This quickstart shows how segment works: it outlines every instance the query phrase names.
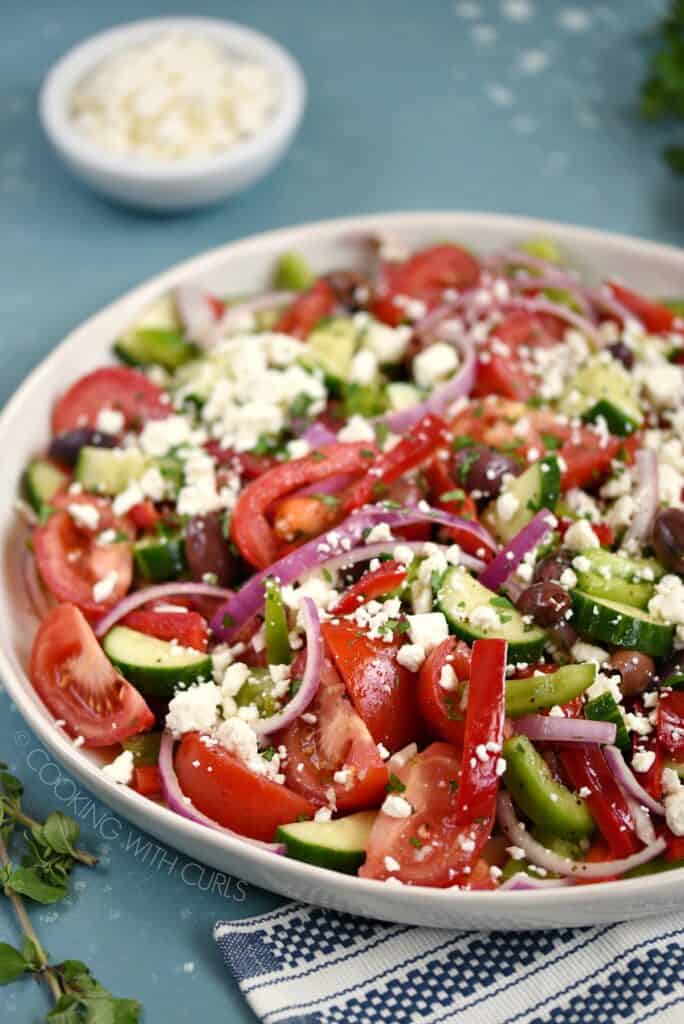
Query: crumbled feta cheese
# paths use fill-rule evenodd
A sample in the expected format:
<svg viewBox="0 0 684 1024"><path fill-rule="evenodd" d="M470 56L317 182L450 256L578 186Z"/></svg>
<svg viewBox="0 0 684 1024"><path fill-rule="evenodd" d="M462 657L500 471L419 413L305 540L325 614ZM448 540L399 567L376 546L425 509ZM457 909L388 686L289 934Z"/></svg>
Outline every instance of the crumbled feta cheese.
<svg viewBox="0 0 684 1024"><path fill-rule="evenodd" d="M600 546L599 540L588 522L584 519L580 519L575 522L569 527L564 536L563 542L565 547L577 552L581 552L590 549L594 549Z"/></svg>
<svg viewBox="0 0 684 1024"><path fill-rule="evenodd" d="M525 851L521 848L517 846L513 845L506 848L506 851L513 860L518 861L525 859Z"/></svg>
<svg viewBox="0 0 684 1024"><path fill-rule="evenodd" d="M369 421L359 414L353 414L349 418L344 426L338 433L337 440L341 442L366 442L373 443L375 440L375 431Z"/></svg>
<svg viewBox="0 0 684 1024"><path fill-rule="evenodd" d="M562 707L558 705L555 705L550 708L549 713L548 713L550 717L566 717Z"/></svg>
<svg viewBox="0 0 684 1024"><path fill-rule="evenodd" d="M332 817L332 810L328 807L319 807L314 815L314 821L319 822L327 822L331 821Z"/></svg>
<svg viewBox="0 0 684 1024"><path fill-rule="evenodd" d="M598 672L594 681L591 686L587 688L586 693L587 699L592 700L606 692L610 694L618 704L622 702L622 693L619 686L619 676L609 676L603 673Z"/></svg>
<svg viewBox="0 0 684 1024"><path fill-rule="evenodd" d="M84 503L70 503L67 507L68 514L77 526L90 530L96 530L99 524L100 518L100 514L96 506L93 504L82 502Z"/></svg>
<svg viewBox="0 0 684 1024"><path fill-rule="evenodd" d="M500 628L501 622L498 614L494 608L489 605L481 605L476 607L470 612L469 621L472 627L483 632L486 632Z"/></svg>
<svg viewBox="0 0 684 1024"><path fill-rule="evenodd" d="M132 751L125 750L117 756L113 762L103 766L102 772L109 781L122 785L129 785L133 778L134 764L134 757Z"/></svg>
<svg viewBox="0 0 684 1024"><path fill-rule="evenodd" d="M96 429L106 434L117 435L123 431L125 424L125 418L122 412L118 410L110 408L103 408L98 414L96 421Z"/></svg>
<svg viewBox="0 0 684 1024"><path fill-rule="evenodd" d="M585 518L593 522L597 521L600 517L600 512L597 504L594 499L579 488L575 487L570 489L566 492L564 497L566 503L578 518Z"/></svg>
<svg viewBox="0 0 684 1024"><path fill-rule="evenodd" d="M397 653L397 662L412 672L418 672L426 658L426 652L424 647L419 644L404 644L399 649Z"/></svg>
<svg viewBox="0 0 684 1024"><path fill-rule="evenodd" d="M640 773L648 772L654 764L656 755L654 751L648 750L637 750L632 759L631 766L634 771Z"/></svg>
<svg viewBox="0 0 684 1024"><path fill-rule="evenodd" d="M115 570L111 570L103 578L99 580L93 585L92 590L93 600L98 603L106 602L112 595L116 587L118 580L118 572Z"/></svg>
<svg viewBox="0 0 684 1024"><path fill-rule="evenodd" d="M452 665L446 662L442 667L439 679L439 686L447 692L451 692L457 689L458 685L458 679L455 671Z"/></svg>
<svg viewBox="0 0 684 1024"><path fill-rule="evenodd" d="M496 509L497 517L503 522L509 522L517 512L520 506L520 501L516 495L508 491L504 491L496 500Z"/></svg>
<svg viewBox="0 0 684 1024"><path fill-rule="evenodd" d="M560 586L567 590L573 589L577 584L577 576L571 568L565 568L562 573L559 580Z"/></svg>
<svg viewBox="0 0 684 1024"><path fill-rule="evenodd" d="M636 511L637 505L635 498L628 494L617 499L613 506L607 512L605 517L608 524L616 529L629 526L631 523Z"/></svg>
<svg viewBox="0 0 684 1024"><path fill-rule="evenodd" d="M415 356L412 366L414 379L420 387L429 388L451 375L458 368L458 357L455 349L450 345L444 342L438 342L429 346Z"/></svg>
<svg viewBox="0 0 684 1024"><path fill-rule="evenodd" d="M391 856L387 855L384 859L383 863L386 871L391 872L396 872L400 870L400 863L396 859Z"/></svg>
<svg viewBox="0 0 684 1024"><path fill-rule="evenodd" d="M432 612L408 616L409 634L412 644L423 646L427 655L448 637L448 625L443 612Z"/></svg>
<svg viewBox="0 0 684 1024"><path fill-rule="evenodd" d="M632 713L626 713L624 716L625 725L629 732L634 732L638 735L643 736L649 735L652 731L653 727L648 717L640 714Z"/></svg>
<svg viewBox="0 0 684 1024"><path fill-rule="evenodd" d="M177 690L170 702L166 719L166 726L175 738L192 731L207 732L218 722L218 708L222 695L220 687L211 681L197 684L185 690Z"/></svg>
<svg viewBox="0 0 684 1024"><path fill-rule="evenodd" d="M661 621L675 625L684 625L684 582L677 576L673 574L667 574L656 584L654 596L650 600L648 606L649 614Z"/></svg>
<svg viewBox="0 0 684 1024"><path fill-rule="evenodd" d="M412 562L414 555L412 549L406 545L399 544L394 548L393 555L393 559L403 565L408 565Z"/></svg>
<svg viewBox="0 0 684 1024"><path fill-rule="evenodd" d="M302 438L296 438L288 441L286 447L290 459L298 459L304 457L310 453L311 449L309 442Z"/></svg>
<svg viewBox="0 0 684 1024"><path fill-rule="evenodd" d="M413 806L402 796L390 792L386 797L381 807L381 811L391 817L401 819L410 817L413 812Z"/></svg>
<svg viewBox="0 0 684 1024"><path fill-rule="evenodd" d="M663 801L665 807L667 824L673 834L677 836L684 836L684 790L677 772L669 768L665 768L663 775L663 787L665 795Z"/></svg>
<svg viewBox="0 0 684 1024"><path fill-rule="evenodd" d="M382 542L391 542L394 540L389 525L385 522L380 522L371 528L365 538L366 545Z"/></svg>
<svg viewBox="0 0 684 1024"><path fill-rule="evenodd" d="M349 373L349 379L353 382L365 386L371 385L377 376L378 370L378 361L374 352L369 349L362 348L352 357Z"/></svg>
<svg viewBox="0 0 684 1024"><path fill-rule="evenodd" d="M149 467L143 474L139 482L143 494L154 502L159 502L163 500L166 494L166 483L159 469L155 467Z"/></svg>

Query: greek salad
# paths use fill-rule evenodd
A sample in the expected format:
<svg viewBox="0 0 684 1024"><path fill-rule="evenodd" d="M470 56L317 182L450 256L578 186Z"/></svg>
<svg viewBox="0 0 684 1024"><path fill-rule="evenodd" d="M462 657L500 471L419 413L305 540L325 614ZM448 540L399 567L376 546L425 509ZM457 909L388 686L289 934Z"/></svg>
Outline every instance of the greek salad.
<svg viewBox="0 0 684 1024"><path fill-rule="evenodd" d="M55 402L50 447L27 465L20 508L31 527L25 562L26 588L40 623L32 648L29 677L47 708L75 744L101 749L105 775L197 822L310 864L396 885L516 890L587 884L684 866L684 310L681 303L646 297L611 279L588 284L550 240L536 239L481 257L448 240L408 253L390 239L358 238L356 266L317 276L299 253L282 255L267 293L227 298L186 283L145 310L113 346L119 361L82 376Z"/></svg>

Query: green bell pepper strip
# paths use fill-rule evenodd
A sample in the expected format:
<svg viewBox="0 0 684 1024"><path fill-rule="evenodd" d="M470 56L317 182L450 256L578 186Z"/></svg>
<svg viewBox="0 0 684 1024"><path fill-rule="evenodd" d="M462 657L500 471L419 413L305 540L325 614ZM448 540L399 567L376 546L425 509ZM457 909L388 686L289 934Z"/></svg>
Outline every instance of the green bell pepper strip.
<svg viewBox="0 0 684 1024"><path fill-rule="evenodd" d="M594 821L584 800L554 778L548 765L526 736L514 736L504 743L503 756L506 762L504 781L511 796L520 809L537 825L563 838L576 839L589 835L594 829Z"/></svg>
<svg viewBox="0 0 684 1024"><path fill-rule="evenodd" d="M553 673L531 676L523 678L514 678L506 680L506 714L511 717L518 717L558 705L565 704L582 694L594 681L597 667L592 663L580 664L563 666Z"/></svg>
<svg viewBox="0 0 684 1024"><path fill-rule="evenodd" d="M267 580L265 586L265 641L268 664L290 664L292 660L292 653L289 641L289 631L286 610L283 602L281 589L274 580Z"/></svg>

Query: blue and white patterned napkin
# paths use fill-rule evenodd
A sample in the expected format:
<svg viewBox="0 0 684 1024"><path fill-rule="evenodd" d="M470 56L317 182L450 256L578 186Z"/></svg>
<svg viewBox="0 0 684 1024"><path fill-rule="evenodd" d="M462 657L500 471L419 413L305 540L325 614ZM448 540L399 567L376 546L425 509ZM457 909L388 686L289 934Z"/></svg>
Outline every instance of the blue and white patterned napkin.
<svg viewBox="0 0 684 1024"><path fill-rule="evenodd" d="M263 1024L647 1024L681 1024L684 1020L684 915L583 929L563 929L541 932L454 932L387 924L300 904L288 904L270 913L237 921L218 922L214 936L246 999Z"/></svg>

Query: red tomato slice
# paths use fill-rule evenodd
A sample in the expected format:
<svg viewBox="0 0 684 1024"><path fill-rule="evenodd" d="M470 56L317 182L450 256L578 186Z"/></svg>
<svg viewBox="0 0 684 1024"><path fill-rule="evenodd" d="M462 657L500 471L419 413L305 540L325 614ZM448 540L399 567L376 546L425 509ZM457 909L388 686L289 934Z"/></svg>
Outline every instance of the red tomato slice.
<svg viewBox="0 0 684 1024"><path fill-rule="evenodd" d="M373 313L379 319L393 326L400 324L405 317L404 308L394 300L398 297L417 299L425 303L428 309L442 302L444 289L466 289L476 284L480 276L480 267L476 259L466 250L456 245L443 244L433 246L415 253L402 264L387 264L382 268L387 290L374 301Z"/></svg>
<svg viewBox="0 0 684 1024"><path fill-rule="evenodd" d="M275 457L266 455L257 455L251 452L236 452L232 449L222 447L219 441L211 440L205 444L205 448L219 466L228 466L237 470L244 479L249 480L256 479L269 469L280 464Z"/></svg>
<svg viewBox="0 0 684 1024"><path fill-rule="evenodd" d="M161 518L159 513L150 499L146 499L131 508L127 515L137 528L143 531L149 531L154 530Z"/></svg>
<svg viewBox="0 0 684 1024"><path fill-rule="evenodd" d="M375 807L383 800L388 777L388 770L367 727L351 705L339 676L329 659L324 660L318 693L308 710L316 719L305 723L301 717L280 733L276 740L287 747L286 781L289 787L318 805L328 805L330 790L334 791L336 810L346 813ZM333 775L340 770L347 770L348 776L344 782L336 782Z"/></svg>
<svg viewBox="0 0 684 1024"><path fill-rule="evenodd" d="M350 621L328 622L322 624L322 634L355 708L367 726L376 743L382 743L392 752L400 749L415 738L417 714L416 677L396 661L400 642L385 643L382 639L371 639L361 633L357 625Z"/></svg>
<svg viewBox="0 0 684 1024"><path fill-rule="evenodd" d="M253 773L240 761L220 745L207 746L198 732L183 735L175 755L175 769L182 790L197 809L217 823L242 835L264 841L273 841L277 826L294 822L300 817L313 818L316 808L312 803L283 785Z"/></svg>
<svg viewBox="0 0 684 1024"><path fill-rule="evenodd" d="M577 744L565 746L560 752L561 763L575 789L587 787L591 794L586 798L590 810L614 857L619 858L628 857L640 848L634 833L634 822L622 792L617 785L601 750L597 747Z"/></svg>
<svg viewBox="0 0 684 1024"><path fill-rule="evenodd" d="M143 765L134 768L133 783L133 788L142 795L147 796L156 796L160 795L162 791L161 779L159 768L155 765Z"/></svg>
<svg viewBox="0 0 684 1024"><path fill-rule="evenodd" d="M126 519L113 516L110 502L105 499L84 495L60 495L51 503L59 506L75 504L95 505L100 515L96 532L76 525L70 514L61 508L54 512L44 524L36 528L33 535L34 549L39 572L46 585L59 600L76 604L91 619L103 614L127 593L132 581L133 571L132 544L129 540L118 540L113 543L101 544L97 542L96 534L107 529L114 529L118 535L131 536L131 528ZM116 572L116 583L105 601L97 602L93 595L93 585L111 572Z"/></svg>
<svg viewBox="0 0 684 1024"><path fill-rule="evenodd" d="M467 878L489 837L492 825L491 819L471 826L458 826L453 817L461 766L461 750L446 743L434 743L394 773L403 788L398 794L412 806L413 812L408 818L395 818L381 811L376 818L370 836L365 863L358 872L361 877L380 879L395 877L406 884L444 887L456 884ZM392 861L400 866L395 871ZM393 779L395 792L398 787Z"/></svg>
<svg viewBox="0 0 684 1024"><path fill-rule="evenodd" d="M388 595L403 585L407 574L406 567L393 560L387 560L379 565L376 569L367 571L358 581L348 589L330 614L337 615L345 615L354 611L364 603L372 599Z"/></svg>
<svg viewBox="0 0 684 1024"><path fill-rule="evenodd" d="M684 691L673 691L662 693L659 704L657 715L657 735L659 743L675 760L681 760L684 756Z"/></svg>
<svg viewBox="0 0 684 1024"><path fill-rule="evenodd" d="M166 418L172 411L168 396L142 372L126 367L104 367L82 377L62 396L53 410L52 428L54 435L83 426L96 427L98 414L104 409L115 409L124 414L127 428L138 428L145 420Z"/></svg>
<svg viewBox="0 0 684 1024"><path fill-rule="evenodd" d="M461 710L462 686L454 691L447 691L439 684L444 666L450 663L459 681L468 680L470 673L471 652L467 644L452 637L448 637L429 654L420 671L418 689L418 704L421 715L431 732L441 739L462 746L465 733L465 712Z"/></svg>
<svg viewBox="0 0 684 1024"><path fill-rule="evenodd" d="M676 315L673 311L642 296L635 292L611 281L608 286L615 298L641 321L650 333L669 333L676 330Z"/></svg>
<svg viewBox="0 0 684 1024"><path fill-rule="evenodd" d="M519 352L519 348L549 347L558 341L558 329L548 320L544 320L524 310L515 310L509 314L490 336L478 361L474 395L482 397L494 393L513 400L525 401L534 395L538 388L538 380L523 368ZM506 355L499 349L504 344L508 349Z"/></svg>
<svg viewBox="0 0 684 1024"><path fill-rule="evenodd" d="M64 721L66 729L72 737L82 736L89 747L110 746L154 726L154 716L139 692L115 670L101 649L91 629L80 610L72 604L61 604L51 610L41 624L32 647L29 674L36 691L55 718Z"/></svg>
<svg viewBox="0 0 684 1024"><path fill-rule="evenodd" d="M441 417L428 413L410 429L400 442L391 451L380 453L364 476L351 488L343 507L343 513L347 515L356 509L374 500L380 487L389 485L428 459L437 447L449 441L450 435L446 424Z"/></svg>
<svg viewBox="0 0 684 1024"><path fill-rule="evenodd" d="M425 475L431 494L431 502L432 506L473 522L477 522L477 507L473 498L465 492L461 486L454 481L447 468L447 461L442 457L443 453L439 452L425 468ZM445 530L449 537L467 552L473 554L482 547L481 542L471 535L458 527L451 527ZM463 496L445 501L442 496L451 492L459 493Z"/></svg>
<svg viewBox="0 0 684 1024"><path fill-rule="evenodd" d="M372 450L366 442L326 446L310 456L277 465L246 486L239 496L231 521L231 536L244 558L251 564L260 569L266 568L278 558L278 540L267 518L266 512L278 499L293 491L336 474L362 472L372 455Z"/></svg>
<svg viewBox="0 0 684 1024"><path fill-rule="evenodd" d="M611 437L605 445L600 444L596 432L582 427L579 439L574 431L574 439L567 441L560 449L558 453L565 465L561 478L561 487L563 491L578 487L582 488L597 485L610 470L611 464L625 443L623 438Z"/></svg>
<svg viewBox="0 0 684 1024"><path fill-rule="evenodd" d="M319 321L332 313L337 305L337 295L326 280L320 279L311 288L299 295L281 315L273 329L278 332L289 334L305 340Z"/></svg>
<svg viewBox="0 0 684 1024"><path fill-rule="evenodd" d="M177 640L180 645L202 651L207 651L208 635L207 624L201 615L195 611L163 612L152 610L136 609L122 619L121 624L139 632L164 640Z"/></svg>
<svg viewBox="0 0 684 1024"><path fill-rule="evenodd" d="M665 765L665 751L655 736L645 737L632 735L633 751L642 750L653 752L656 757L649 771L638 774L638 780L645 790L656 800L661 800L663 795L663 772ZM641 705L635 704L635 711L643 712Z"/></svg>
<svg viewBox="0 0 684 1024"><path fill-rule="evenodd" d="M466 715L462 775L457 795L454 819L461 824L469 824L478 820L493 819L499 783L498 765L502 746L505 715L505 686L507 641L498 639L476 640L473 646ZM490 751L488 744L494 745Z"/></svg>

